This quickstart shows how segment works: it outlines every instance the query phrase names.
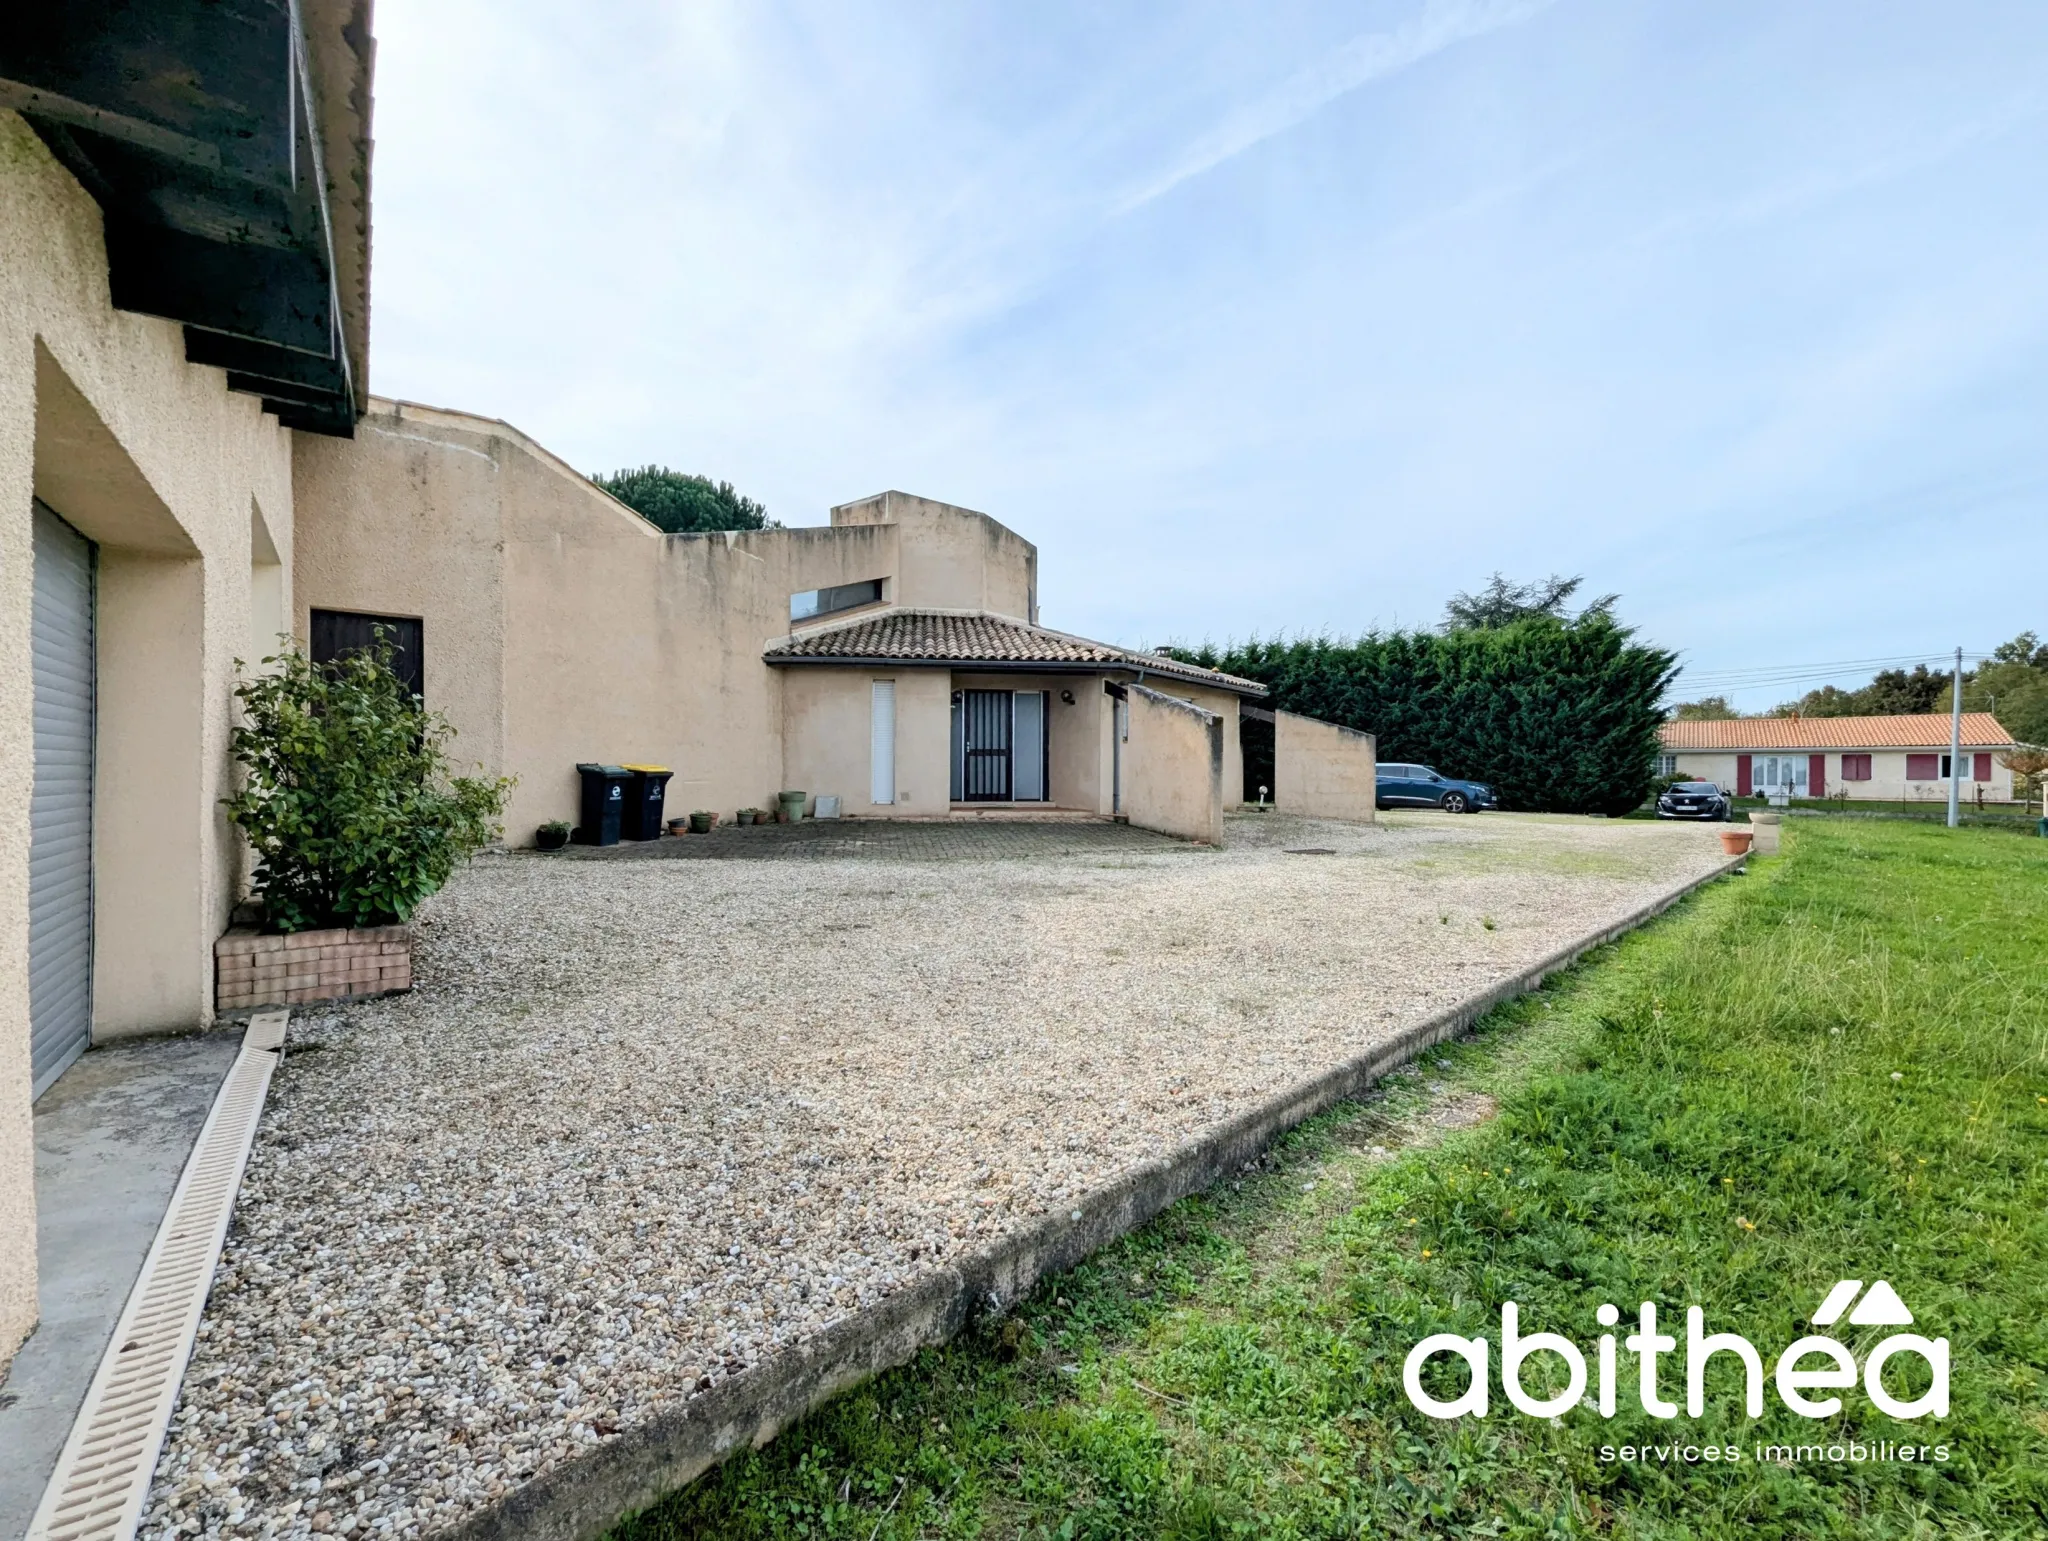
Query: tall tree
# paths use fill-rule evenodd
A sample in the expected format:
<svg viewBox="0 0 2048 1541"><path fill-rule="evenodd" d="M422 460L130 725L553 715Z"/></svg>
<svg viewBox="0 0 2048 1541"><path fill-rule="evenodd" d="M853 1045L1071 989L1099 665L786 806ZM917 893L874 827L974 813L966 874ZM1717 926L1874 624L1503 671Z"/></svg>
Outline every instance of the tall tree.
<svg viewBox="0 0 2048 1541"><path fill-rule="evenodd" d="M1671 715L1674 720L1730 720L1739 717L1726 695L1710 695L1691 702L1678 703L1672 710Z"/></svg>
<svg viewBox="0 0 2048 1541"><path fill-rule="evenodd" d="M736 491L732 484L653 465L593 476L592 481L667 533L690 533L725 530L747 530L779 527L768 517L764 505Z"/></svg>
<svg viewBox="0 0 2048 1541"><path fill-rule="evenodd" d="M1966 677L1964 703L1967 710L1992 712L2019 743L2048 746L2048 650L2033 632L2026 632L1996 649L1990 660Z"/></svg>
<svg viewBox="0 0 2048 1541"><path fill-rule="evenodd" d="M1849 691L1832 685L1820 687L1773 709L1770 716L1826 717L1923 714L1945 710L1952 685L1952 673L1919 664L1911 671L1891 669L1878 672L1869 685Z"/></svg>
<svg viewBox="0 0 2048 1541"><path fill-rule="evenodd" d="M1374 733L1380 760L1427 762L1445 774L1488 782L1509 808L1618 814L1638 805L1651 785L1663 714L1658 704L1677 671L1673 654L1634 642L1633 633L1602 608L1566 621L1545 612L1499 627L1464 627L1445 633L1374 634L1355 640L1252 641L1229 648L1172 649L1173 655L1265 683L1275 707Z"/></svg>
<svg viewBox="0 0 2048 1541"><path fill-rule="evenodd" d="M1499 628L1537 616L1566 619L1566 603L1583 584L1583 577L1554 574L1545 579L1517 584L1497 571L1477 593L1460 592L1447 602L1440 630L1449 633L1461 630ZM1580 618L1610 613L1619 596L1609 593L1581 610Z"/></svg>

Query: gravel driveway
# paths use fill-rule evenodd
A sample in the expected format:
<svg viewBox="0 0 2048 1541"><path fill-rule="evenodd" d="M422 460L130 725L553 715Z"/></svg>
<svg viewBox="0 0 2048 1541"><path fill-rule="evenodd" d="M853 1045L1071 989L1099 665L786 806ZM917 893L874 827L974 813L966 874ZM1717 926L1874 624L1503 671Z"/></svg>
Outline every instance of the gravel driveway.
<svg viewBox="0 0 2048 1541"><path fill-rule="evenodd" d="M1591 933L1718 864L1714 830L1643 823L1397 813L1377 828L1242 815L1219 853L1093 825L1039 843L992 825L978 859L891 859L884 830L873 847L800 860L564 861L525 855L480 859L424 912L415 994L295 1020L146 1513L143 1532L412 1535L444 1525L569 1457L1150 1156Z"/></svg>

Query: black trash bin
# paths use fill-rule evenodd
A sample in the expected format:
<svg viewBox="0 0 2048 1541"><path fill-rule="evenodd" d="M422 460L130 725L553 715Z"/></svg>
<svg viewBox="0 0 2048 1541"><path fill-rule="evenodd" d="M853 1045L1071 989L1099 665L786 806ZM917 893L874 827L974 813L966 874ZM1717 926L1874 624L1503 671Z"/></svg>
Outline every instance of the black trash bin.
<svg viewBox="0 0 2048 1541"><path fill-rule="evenodd" d="M573 835L576 843L601 846L615 845L619 842L626 788L632 774L621 766L579 762L577 768L581 776L581 797L580 822Z"/></svg>
<svg viewBox="0 0 2048 1541"><path fill-rule="evenodd" d="M665 789L672 772L668 767L649 765L627 765L622 768L631 775L626 790L620 833L627 840L656 840L663 834Z"/></svg>

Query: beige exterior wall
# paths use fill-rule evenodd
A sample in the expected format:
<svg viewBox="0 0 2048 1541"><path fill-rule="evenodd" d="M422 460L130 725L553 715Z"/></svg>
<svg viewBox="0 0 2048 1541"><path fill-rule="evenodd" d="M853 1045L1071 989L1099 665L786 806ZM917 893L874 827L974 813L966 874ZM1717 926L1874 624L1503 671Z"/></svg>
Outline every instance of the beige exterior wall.
<svg viewBox="0 0 2048 1541"><path fill-rule="evenodd" d="M1737 770L1735 754L1678 751L1676 755L1676 773L1692 779L1708 781L1732 793L1736 784Z"/></svg>
<svg viewBox="0 0 2048 1541"><path fill-rule="evenodd" d="M946 670L801 666L775 671L781 675L783 714L783 787L806 791L811 811L819 794L839 795L844 814L861 817L933 817L947 812L950 717L949 675ZM872 802L872 705L875 680L892 680L895 688L896 748L896 800L889 805Z"/></svg>
<svg viewBox="0 0 2048 1541"><path fill-rule="evenodd" d="M15 114L0 110L0 1362L8 1358L34 1319L36 1299L27 976L27 878L32 775L31 496L39 496L100 547L98 755L95 818L95 1037L201 1026L211 1020L211 949L236 899L242 857L217 802L232 787L228 738L236 656L248 654L260 604L285 602L293 538L292 439L250 396L228 393L223 371L186 364L180 326L111 309L100 209Z"/></svg>
<svg viewBox="0 0 2048 1541"><path fill-rule="evenodd" d="M1192 840L1218 845L1222 844L1226 750L1223 717L1183 700L1135 683L1128 687L1128 737L1123 746L1122 809L1132 824Z"/></svg>
<svg viewBox="0 0 2048 1541"><path fill-rule="evenodd" d="M1314 817L1370 822L1376 819L1376 743L1373 735L1283 711L1275 711L1275 806L1279 811Z"/></svg>
<svg viewBox="0 0 2048 1541"><path fill-rule="evenodd" d="M427 701L457 727L456 756L519 779L506 810L507 841L528 845L539 822L576 817L578 761L670 765L669 812L771 805L782 787L839 792L849 812L867 804L867 686L860 686L855 740L812 734L785 750L785 688L810 670L769 668L761 649L788 633L791 594L881 577L893 603L965 610L1027 603L1036 549L985 516L894 493L836 512L834 526L667 537L507 424L458 413L378 400L352 442L302 440L295 483L299 530L294 628L304 639L312 607L418 617L422 622ZM911 689L899 703L899 777L909 774L911 745L923 696ZM946 782L919 771L924 784L906 782L912 811L943 812ZM803 686L840 714L856 710L841 687Z"/></svg>
<svg viewBox="0 0 2048 1541"><path fill-rule="evenodd" d="M1158 692L1187 701L1221 718L1224 749L1222 795L1224 808L1236 808L1244 801L1243 758L1240 741L1239 696L1231 691L1152 676L1145 683Z"/></svg>
<svg viewBox="0 0 2048 1541"><path fill-rule="evenodd" d="M1945 804L1949 793L1945 780L1908 780L1907 751L1895 749L1864 750L1871 758L1871 777L1868 781L1847 782L1842 775L1842 751L1826 750L1826 795L1846 795L1849 800L1912 801ZM1964 802L1975 804L1980 788L1985 802L2013 802L2013 773L1998 761L2005 750L1964 746L1964 776L1959 793ZM1679 773L1696 779L1712 781L1733 793L1738 783L1737 753L1679 751L1674 752ZM1991 780L1979 783L1971 779L1975 754L1986 753L1992 756ZM1753 761L1767 754L1794 755L1804 759L1817 751L1754 751ZM1945 754L1946 749L1911 752Z"/></svg>
<svg viewBox="0 0 2048 1541"><path fill-rule="evenodd" d="M902 607L981 610L1036 623L1036 548L988 515L893 490L831 509L831 524L836 528L881 524L894 525L902 534L900 562L890 570L895 580L889 601ZM880 577L880 571L858 576Z"/></svg>

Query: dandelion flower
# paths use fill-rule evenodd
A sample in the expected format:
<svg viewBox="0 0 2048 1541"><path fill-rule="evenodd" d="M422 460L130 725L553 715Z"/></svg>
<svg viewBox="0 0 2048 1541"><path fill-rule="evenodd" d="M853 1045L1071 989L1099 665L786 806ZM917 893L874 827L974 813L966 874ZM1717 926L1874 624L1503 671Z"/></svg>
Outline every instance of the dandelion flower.
<svg viewBox="0 0 2048 1541"><path fill-rule="evenodd" d="M1433 1252L1429 1249L1422 1249L1420 1256L1424 1259L1429 1259L1433 1256Z"/></svg>
<svg viewBox="0 0 2048 1541"><path fill-rule="evenodd" d="M1890 1078L1895 1084L1903 1081L1903 1073L1895 1071L1891 1073Z"/></svg>
<svg viewBox="0 0 2048 1541"><path fill-rule="evenodd" d="M1757 1229L1756 1225L1745 1217L1737 1216L1735 1223L1743 1232L1753 1232Z"/></svg>

